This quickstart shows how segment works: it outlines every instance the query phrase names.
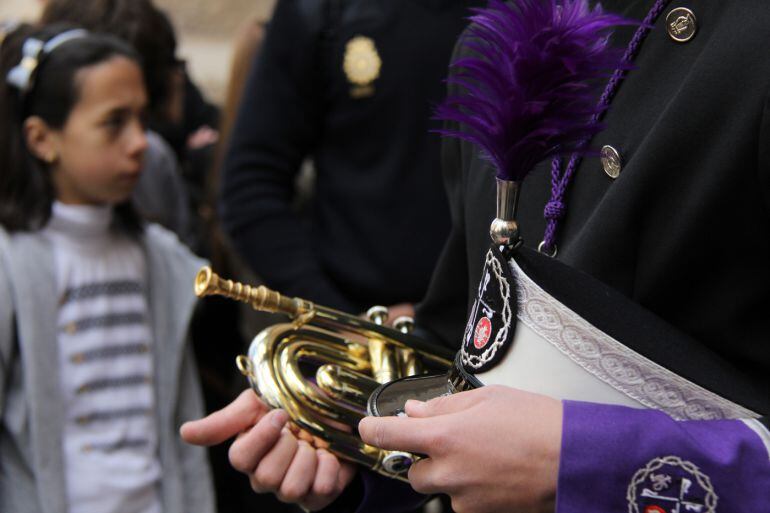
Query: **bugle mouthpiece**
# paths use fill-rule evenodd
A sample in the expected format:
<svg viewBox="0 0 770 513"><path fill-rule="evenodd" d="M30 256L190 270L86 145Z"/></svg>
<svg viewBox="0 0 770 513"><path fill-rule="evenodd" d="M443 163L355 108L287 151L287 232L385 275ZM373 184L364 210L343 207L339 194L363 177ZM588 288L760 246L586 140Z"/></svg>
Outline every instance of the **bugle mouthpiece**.
<svg viewBox="0 0 770 513"><path fill-rule="evenodd" d="M218 295L249 304L256 310L274 313L282 313L294 318L303 313L305 308L305 302L286 297L264 286L253 287L242 283L224 279L217 275L210 267L206 266L197 273L195 281L195 293L197 297L202 297L214 295Z"/></svg>
<svg viewBox="0 0 770 513"><path fill-rule="evenodd" d="M216 288L214 284L219 278L210 267L206 266L199 270L196 276L194 286L195 294L198 298L210 295L215 294Z"/></svg>

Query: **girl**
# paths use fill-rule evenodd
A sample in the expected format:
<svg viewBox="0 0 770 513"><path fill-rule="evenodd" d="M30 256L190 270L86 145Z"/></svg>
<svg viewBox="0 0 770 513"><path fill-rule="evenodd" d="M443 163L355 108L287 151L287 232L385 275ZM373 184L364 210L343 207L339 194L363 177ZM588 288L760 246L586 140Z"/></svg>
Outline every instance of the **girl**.
<svg viewBox="0 0 770 513"><path fill-rule="evenodd" d="M127 202L139 176L147 143L143 122L146 94L137 56L129 47L110 37L52 27L32 34L24 28L6 38L0 51L0 287L5 293L0 298L0 512L211 513L213 501L205 453L182 443L175 434L182 421L202 414L195 367L184 341L194 301L191 286L195 272L201 264L173 236L156 226L143 226Z"/></svg>

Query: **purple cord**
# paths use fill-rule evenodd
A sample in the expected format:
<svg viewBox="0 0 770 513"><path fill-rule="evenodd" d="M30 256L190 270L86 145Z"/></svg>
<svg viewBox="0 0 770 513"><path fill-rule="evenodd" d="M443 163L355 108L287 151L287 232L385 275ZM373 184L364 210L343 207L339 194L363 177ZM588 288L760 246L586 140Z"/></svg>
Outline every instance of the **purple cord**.
<svg viewBox="0 0 770 513"><path fill-rule="evenodd" d="M567 189L582 158L575 153L571 158L565 171L561 173L562 159L558 157L552 161L551 172L551 197L544 210L544 214L547 224L543 240L538 249L544 253L555 256L555 241L559 223L566 213L565 197ZM644 40L652 28L655 22L670 0L657 0L632 38L620 64L611 77L599 101L597 112L592 119L592 123L598 122L604 115L627 73ZM583 141L582 145L590 143L588 139Z"/></svg>

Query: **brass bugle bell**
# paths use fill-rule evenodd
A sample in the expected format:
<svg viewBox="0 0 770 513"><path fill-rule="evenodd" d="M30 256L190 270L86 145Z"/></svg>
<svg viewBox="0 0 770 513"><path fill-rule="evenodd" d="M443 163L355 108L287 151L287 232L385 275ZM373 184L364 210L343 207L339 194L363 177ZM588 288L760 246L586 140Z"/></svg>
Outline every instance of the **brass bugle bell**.
<svg viewBox="0 0 770 513"><path fill-rule="evenodd" d="M195 283L196 296L219 295L250 304L255 310L288 315L291 322L272 325L259 333L252 342L246 356L238 356L237 367L248 379L253 390L271 407L284 409L289 414L292 432L317 448L324 448L344 459L360 464L389 477L405 480L409 466L418 457L407 452L383 450L363 443L357 433L358 422L365 416L368 397L380 384L404 377L425 373L442 373L448 369L454 356L454 351L430 343L411 334L412 320L407 318L397 319L393 328L386 326L388 311L383 307L374 307L368 311L366 319L315 304L303 299L286 297L263 286L255 287L220 278L207 266L198 272Z"/></svg>

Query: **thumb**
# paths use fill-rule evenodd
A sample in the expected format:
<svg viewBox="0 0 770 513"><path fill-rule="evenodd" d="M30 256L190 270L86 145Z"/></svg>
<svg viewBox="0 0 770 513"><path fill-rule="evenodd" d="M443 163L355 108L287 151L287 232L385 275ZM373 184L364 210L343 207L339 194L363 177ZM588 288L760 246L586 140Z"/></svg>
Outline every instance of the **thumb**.
<svg viewBox="0 0 770 513"><path fill-rule="evenodd" d="M181 426L180 433L182 438L188 443L208 446L218 444L250 428L258 422L269 410L268 406L260 400L252 390L247 389L235 400L223 409L213 413L202 419L185 423Z"/></svg>

